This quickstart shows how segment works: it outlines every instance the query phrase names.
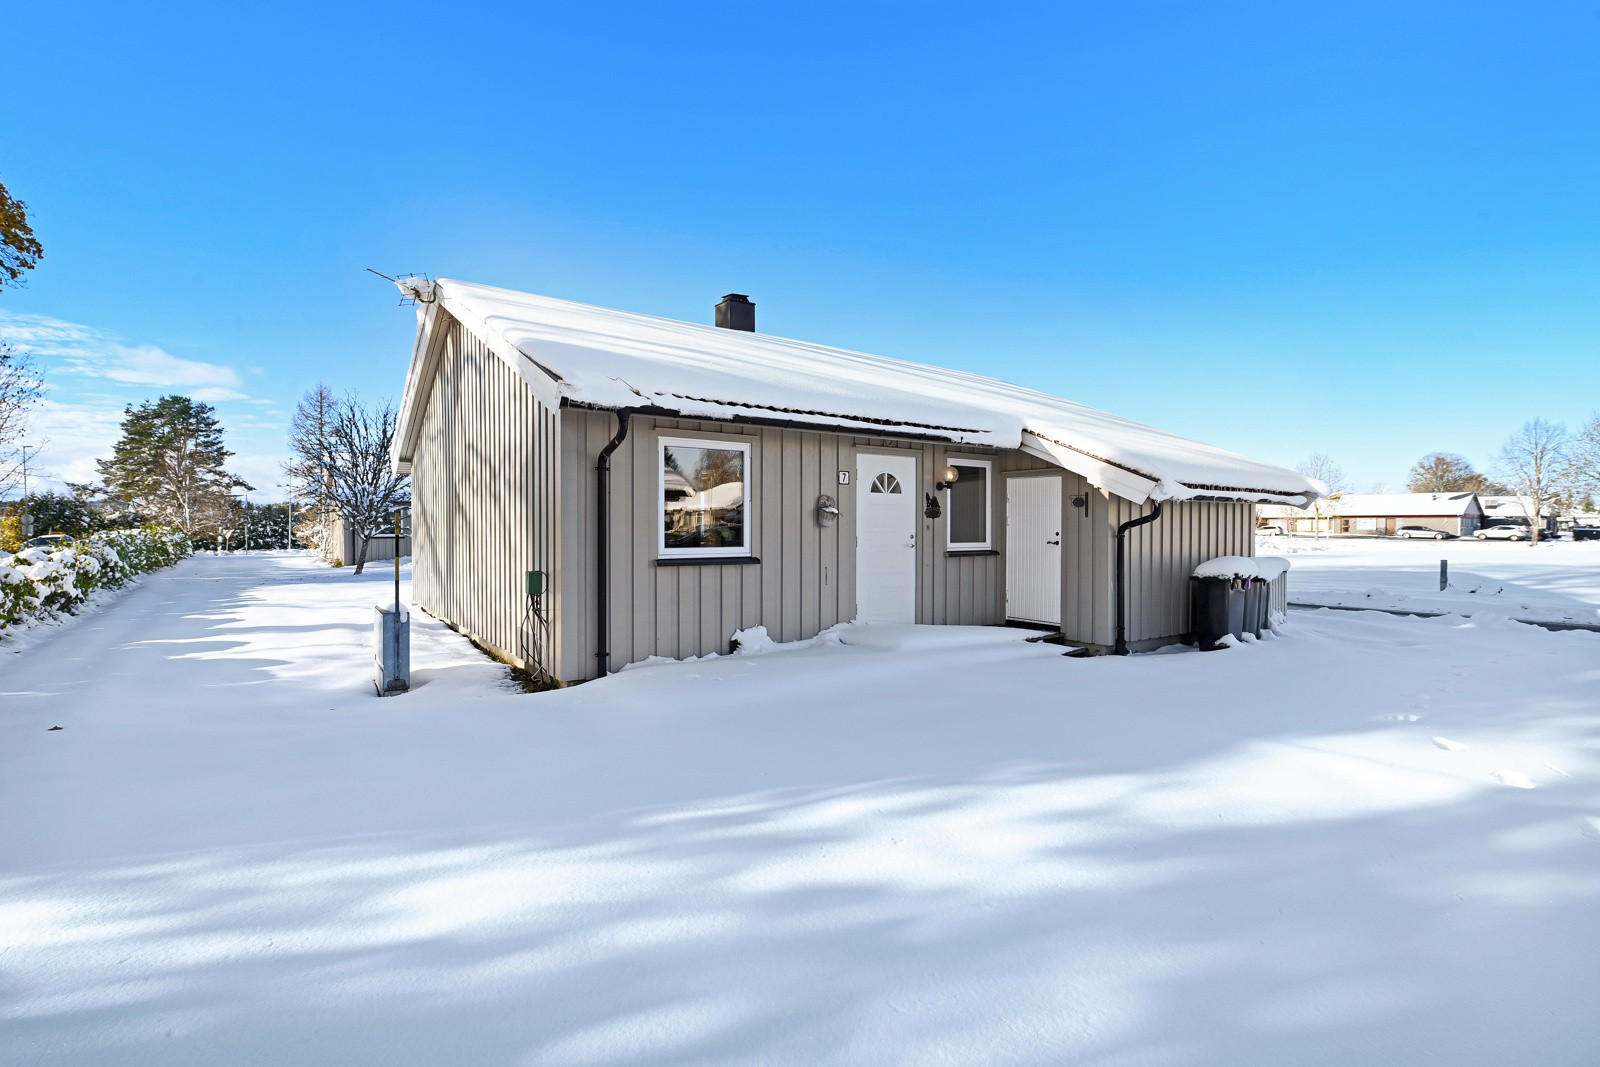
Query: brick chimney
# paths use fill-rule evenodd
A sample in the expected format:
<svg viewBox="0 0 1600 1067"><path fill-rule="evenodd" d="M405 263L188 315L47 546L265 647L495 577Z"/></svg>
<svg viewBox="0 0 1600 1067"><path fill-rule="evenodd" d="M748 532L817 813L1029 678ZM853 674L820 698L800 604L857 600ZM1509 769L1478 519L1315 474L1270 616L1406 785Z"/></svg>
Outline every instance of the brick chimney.
<svg viewBox="0 0 1600 1067"><path fill-rule="evenodd" d="M715 307L715 325L720 328L755 332L755 306L746 294L729 293Z"/></svg>

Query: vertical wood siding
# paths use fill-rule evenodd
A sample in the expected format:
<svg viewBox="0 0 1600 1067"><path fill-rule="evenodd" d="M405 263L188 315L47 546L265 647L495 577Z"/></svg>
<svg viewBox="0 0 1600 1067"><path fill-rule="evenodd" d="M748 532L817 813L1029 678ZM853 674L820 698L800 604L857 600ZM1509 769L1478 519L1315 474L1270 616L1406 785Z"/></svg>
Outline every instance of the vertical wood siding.
<svg viewBox="0 0 1600 1067"><path fill-rule="evenodd" d="M996 549L1003 550L1005 471L1051 468L1048 463L1020 453L830 432L636 416L625 442L612 457L612 520L610 525L611 669L657 654L677 658L727 650L733 631L763 624L776 641L797 641L855 616L855 476L860 453L912 451L918 455L917 511L949 457L983 457L995 462L991 494ZM657 440L661 435L734 439L751 444L752 487L751 548L761 563L668 567L656 566L659 517ZM595 591L595 461L618 425L614 413L567 409L562 412L563 555L562 676L569 680L596 676ZM924 623L996 624L1004 621L1003 555L948 556L945 520L920 518L917 620ZM833 495L841 512L833 527L816 524L817 497ZM851 472L852 485L838 485L840 470Z"/></svg>
<svg viewBox="0 0 1600 1067"><path fill-rule="evenodd" d="M1161 519L1130 531L1127 536L1127 639L1130 645L1178 637L1189 633L1189 576L1196 564L1221 555L1254 555L1254 507L1247 503L1204 501L1165 503ZM1114 582L1114 536L1117 525L1149 513L1152 508L1112 497L1107 500L1109 543L1106 561L1109 575ZM1114 638L1114 599L1108 626L1096 627L1102 638L1098 643L1109 645Z"/></svg>
<svg viewBox="0 0 1600 1067"><path fill-rule="evenodd" d="M445 334L439 372L428 400L413 464L414 599L424 609L445 620L505 660L524 666L523 645L534 642L535 631L527 618L525 572L540 569L550 575L544 606L553 623L547 641L535 651L541 662L553 666L559 653L555 621L566 598L557 570L560 506L558 414L541 404L517 375L471 334L452 322Z"/></svg>
<svg viewBox="0 0 1600 1067"><path fill-rule="evenodd" d="M836 472L856 474L858 457L872 451L916 454L918 508L946 463L966 457L991 459L992 554L949 555L945 520L920 519L916 619L921 623L983 625L1005 622L1005 477L1022 471L1053 470L1062 478L1062 630L1069 641L1109 647L1114 638L1114 535L1117 524L1147 512L1025 453L867 435L638 416L612 459L611 521L609 525L611 669L654 655L677 658L726 651L733 632L763 624L777 641L799 640L855 616L855 486L839 486ZM454 322L444 333L439 375L428 399L413 467L416 602L510 662L523 664L522 644L533 636L525 617L524 573L537 568L550 574L546 605L552 628L539 656L563 682L597 677L595 462L617 426L615 413L543 407L514 372ZM752 507L748 518L752 551L762 562L657 567L659 437L663 435L744 441L750 445ZM1247 504L1190 502L1168 505L1161 519L1129 536L1130 643L1182 636L1188 631L1187 576L1195 564L1211 556L1253 552L1253 508ZM817 497L833 495L841 512L832 528L816 524ZM1071 506L1076 495L1088 499L1086 510Z"/></svg>

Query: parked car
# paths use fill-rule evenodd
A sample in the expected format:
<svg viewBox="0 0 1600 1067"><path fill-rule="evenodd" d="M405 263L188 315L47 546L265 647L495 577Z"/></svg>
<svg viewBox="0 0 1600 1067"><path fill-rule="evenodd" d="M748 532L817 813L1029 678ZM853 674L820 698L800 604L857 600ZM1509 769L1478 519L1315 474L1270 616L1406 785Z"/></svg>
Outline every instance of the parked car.
<svg viewBox="0 0 1600 1067"><path fill-rule="evenodd" d="M1256 536L1284 536L1287 532L1285 526L1280 523L1264 523L1257 526L1256 531Z"/></svg>
<svg viewBox="0 0 1600 1067"><path fill-rule="evenodd" d="M1394 536L1405 539L1418 538L1440 540L1455 536L1445 532L1419 525L1406 525L1398 528Z"/></svg>
<svg viewBox="0 0 1600 1067"><path fill-rule="evenodd" d="M52 549L66 546L76 540L72 536L63 534L47 534L34 537L23 543L23 548L41 548Z"/></svg>
<svg viewBox="0 0 1600 1067"><path fill-rule="evenodd" d="M1476 539L1483 540L1496 539L1500 540L1521 541L1527 540L1529 536L1528 527L1510 524L1496 524L1478 530L1474 535Z"/></svg>

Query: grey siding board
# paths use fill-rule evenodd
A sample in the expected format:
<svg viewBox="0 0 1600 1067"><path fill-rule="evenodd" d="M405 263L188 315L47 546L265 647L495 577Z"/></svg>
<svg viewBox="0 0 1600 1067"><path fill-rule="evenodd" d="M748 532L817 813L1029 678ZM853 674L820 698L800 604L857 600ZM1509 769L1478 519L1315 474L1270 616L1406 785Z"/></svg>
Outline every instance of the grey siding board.
<svg viewBox="0 0 1600 1067"><path fill-rule="evenodd" d="M1166 503L1161 519L1130 531L1127 536L1127 639L1134 644L1181 637L1189 632L1188 576L1199 562L1222 555L1254 555L1254 506L1240 502L1186 501ZM1112 497L1108 514L1112 545L1107 555L1108 577L1114 583L1114 538L1116 525L1150 513L1151 507ZM1115 635L1115 600L1108 597L1109 625L1095 627L1102 638L1095 643L1109 645Z"/></svg>
<svg viewBox="0 0 1600 1067"><path fill-rule="evenodd" d="M1049 469L1049 464L1022 454L850 434L642 416L633 418L628 443L612 457L611 668L655 655L678 658L725 651L733 631L763 624L777 641L800 640L855 615L855 485L838 486L837 471L855 472L861 451L914 451L919 456L919 495L933 492L933 482L950 455L987 457L995 460L994 520L998 546L1002 538L1004 495L997 477L1006 470ZM752 446L752 549L760 564L657 567L657 439L661 436L736 436ZM561 618L563 679L574 680L594 676L594 462L617 426L614 413L568 408L561 413L560 473L566 494L561 521L563 586L567 599ZM924 520L918 548L918 622L992 624L1004 622L1003 556L949 557L946 552L944 520ZM833 527L820 527L815 520L818 495L835 496L841 513Z"/></svg>
<svg viewBox="0 0 1600 1067"><path fill-rule="evenodd" d="M656 654L677 658L724 651L734 631L762 624L780 642L804 638L855 615L855 473L861 452L913 452L918 457L919 502L950 458L985 457L993 462L991 489L993 555L950 556L944 519L922 519L917 551L917 621L924 623L981 625L1005 622L1005 475L1034 470L1055 471L1062 480L1062 631L1070 641L1106 646L1114 640L1113 551L1115 525L1148 510L1091 488L1083 478L1023 453L857 434L638 416L612 460L609 603L612 669ZM549 571L553 642L547 653L563 681L596 675L596 596L595 461L618 425L614 412L545 408L512 370L453 322L444 335L439 377L430 394L414 466L415 591L418 602L508 660L520 662L524 570ZM761 563L659 568L658 436L733 437L751 444L752 498L751 548ZM1187 574L1196 562L1212 556L1253 551L1251 505L1189 502L1169 505L1162 519L1129 537L1130 641L1179 636L1187 631ZM817 497L834 495L841 513L832 528L815 522ZM837 485L839 470L852 472L851 486ZM1088 510L1070 506L1077 495L1087 495Z"/></svg>
<svg viewBox="0 0 1600 1067"><path fill-rule="evenodd" d="M522 644L534 636L526 620L525 571L539 569L552 576L545 609L552 620L560 611L561 590L558 570L560 487L555 452L557 414L540 403L515 373L455 322L444 325L438 377L429 394L412 473L414 550L413 599L425 610L440 617L509 662L523 664ZM538 654L550 666L558 660L555 628Z"/></svg>

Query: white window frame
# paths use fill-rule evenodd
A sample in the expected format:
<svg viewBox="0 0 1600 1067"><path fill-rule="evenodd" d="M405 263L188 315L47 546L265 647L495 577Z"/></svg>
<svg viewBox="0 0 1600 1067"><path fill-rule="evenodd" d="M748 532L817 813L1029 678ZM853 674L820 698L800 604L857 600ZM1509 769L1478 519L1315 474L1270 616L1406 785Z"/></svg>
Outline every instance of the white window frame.
<svg viewBox="0 0 1600 1067"><path fill-rule="evenodd" d="M984 539L980 542L957 542L952 539L953 499L948 497L945 502L945 520L946 547L948 551L974 551L991 550L993 546L993 525L994 473L992 460L957 456L946 456L946 466L985 467L984 520Z"/></svg>
<svg viewBox="0 0 1600 1067"><path fill-rule="evenodd" d="M737 558L753 556L754 524L751 487L753 472L753 451L750 441L725 438L687 438L659 436L657 440L657 508L655 521L658 558ZM670 547L666 545L665 514L665 450L672 446L737 451L743 452L744 469L742 511L744 519L744 542L742 546L721 548L693 547Z"/></svg>

